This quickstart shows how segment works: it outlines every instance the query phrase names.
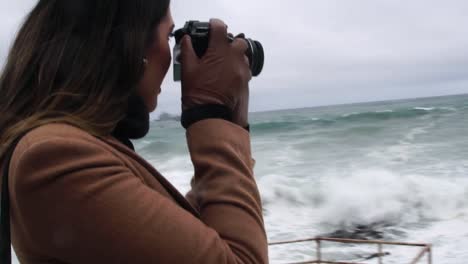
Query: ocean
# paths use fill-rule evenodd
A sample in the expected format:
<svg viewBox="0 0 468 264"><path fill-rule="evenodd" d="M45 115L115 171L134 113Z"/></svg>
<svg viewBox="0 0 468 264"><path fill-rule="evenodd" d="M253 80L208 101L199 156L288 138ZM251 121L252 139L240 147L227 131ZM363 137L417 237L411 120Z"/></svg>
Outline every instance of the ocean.
<svg viewBox="0 0 468 264"><path fill-rule="evenodd" d="M255 175L262 197L267 234L270 242L313 237L341 230L352 230L361 225L371 226L384 240L433 243L433 263L454 264L468 264L468 95L333 106L254 113L250 116L253 155L256 160ZM157 121L152 124L151 133L144 139L136 142L136 150L158 168L183 194L189 190L189 181L193 172L186 145L184 131L177 121ZM282 263L307 260L315 256L315 243L270 247L270 263ZM345 246L326 242L324 256L337 260L351 260L377 252L375 246ZM383 258L385 263L409 263L416 254L414 248L400 247L383 247L392 254ZM367 263L377 263L373 260Z"/></svg>
<svg viewBox="0 0 468 264"><path fill-rule="evenodd" d="M267 234L270 242L307 238L339 232L352 233L363 226L373 231L362 234L363 238L396 241L432 243L433 247L433 263L450 264L468 264L468 95L442 97L333 106L253 113L250 117L253 156L256 160L255 175L262 197ZM187 192L193 171L185 141L185 133L178 121L153 121L149 135L135 143L137 152L147 159L183 193ZM355 246L323 243L323 258L344 261L359 261L363 263L377 263L375 259L367 261L361 259L376 252L376 246L354 245ZM303 243L297 245L269 247L270 263L282 263L303 261L315 258L315 243ZM384 263L408 263L418 254L415 248L384 246L384 251L391 254L383 258Z"/></svg>

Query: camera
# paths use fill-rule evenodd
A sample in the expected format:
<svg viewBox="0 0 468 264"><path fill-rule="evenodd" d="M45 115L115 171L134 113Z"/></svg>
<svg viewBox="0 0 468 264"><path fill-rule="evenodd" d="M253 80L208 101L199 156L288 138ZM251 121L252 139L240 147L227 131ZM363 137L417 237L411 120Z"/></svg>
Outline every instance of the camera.
<svg viewBox="0 0 468 264"><path fill-rule="evenodd" d="M174 35L176 42L174 49L174 81L181 81L181 66L180 61L177 60L181 51L181 40L185 35L189 35L191 38L193 47L195 52L199 58L202 58L208 48L210 36L210 22L201 22L192 20L185 23L185 26L175 31ZM264 52L262 44L258 41L247 38L243 38L248 45L248 50L246 51L246 55L249 61L250 69L254 77L258 76L262 71L264 63ZM230 42L234 41L235 38L230 33L226 39Z"/></svg>

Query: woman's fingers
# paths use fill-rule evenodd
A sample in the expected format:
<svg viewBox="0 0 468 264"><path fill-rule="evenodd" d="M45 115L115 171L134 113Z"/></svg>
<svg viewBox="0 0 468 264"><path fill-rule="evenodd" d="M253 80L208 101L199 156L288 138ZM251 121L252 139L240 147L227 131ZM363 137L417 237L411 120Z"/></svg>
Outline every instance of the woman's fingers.
<svg viewBox="0 0 468 264"><path fill-rule="evenodd" d="M228 43L228 38L227 27L224 23L224 22L218 19L211 19L210 22L210 36L209 47L212 48L222 46L226 46Z"/></svg>

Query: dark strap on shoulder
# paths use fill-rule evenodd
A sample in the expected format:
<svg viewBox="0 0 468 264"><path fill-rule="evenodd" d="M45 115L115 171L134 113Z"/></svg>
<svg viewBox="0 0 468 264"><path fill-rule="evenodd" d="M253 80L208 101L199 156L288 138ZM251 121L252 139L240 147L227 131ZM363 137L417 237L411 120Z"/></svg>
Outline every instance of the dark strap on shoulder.
<svg viewBox="0 0 468 264"><path fill-rule="evenodd" d="M10 221L10 201L8 183L9 166L11 161L12 155L16 147L20 140L29 130L17 138L10 146L5 154L3 161L7 161L2 165L4 165L2 180L1 201L0 220L0 263L4 264L11 264L11 244Z"/></svg>

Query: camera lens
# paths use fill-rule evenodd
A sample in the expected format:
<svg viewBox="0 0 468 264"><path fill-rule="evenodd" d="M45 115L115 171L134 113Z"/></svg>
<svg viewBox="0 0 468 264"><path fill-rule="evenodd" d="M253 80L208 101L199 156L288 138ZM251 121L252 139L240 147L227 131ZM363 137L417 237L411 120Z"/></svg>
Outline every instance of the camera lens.
<svg viewBox="0 0 468 264"><path fill-rule="evenodd" d="M264 62L264 52L262 44L258 41L257 41L250 39L246 39L249 45L249 49L247 53L249 53L247 55L249 59L252 76L256 77L257 76L261 73L263 68Z"/></svg>

